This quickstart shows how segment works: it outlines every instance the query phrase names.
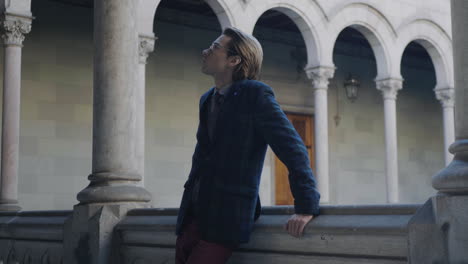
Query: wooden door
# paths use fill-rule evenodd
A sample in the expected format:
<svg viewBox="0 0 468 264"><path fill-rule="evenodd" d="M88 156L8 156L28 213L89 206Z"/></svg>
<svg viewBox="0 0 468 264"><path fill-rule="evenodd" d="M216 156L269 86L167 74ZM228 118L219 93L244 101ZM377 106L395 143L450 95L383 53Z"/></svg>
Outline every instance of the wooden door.
<svg viewBox="0 0 468 264"><path fill-rule="evenodd" d="M307 149L309 155L311 167L315 172L315 166L314 139L313 130L314 132L313 121L313 115L287 113L287 116L302 139ZM291 193L290 188L288 177L288 171L285 165L280 161L275 154L275 195L276 205L294 205L294 199Z"/></svg>

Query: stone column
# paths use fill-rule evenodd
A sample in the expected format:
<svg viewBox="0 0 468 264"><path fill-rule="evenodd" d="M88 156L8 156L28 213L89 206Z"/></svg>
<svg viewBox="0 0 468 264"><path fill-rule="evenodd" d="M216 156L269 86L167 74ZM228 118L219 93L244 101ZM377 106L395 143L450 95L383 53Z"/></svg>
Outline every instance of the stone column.
<svg viewBox="0 0 468 264"><path fill-rule="evenodd" d="M138 173L139 167L137 151L140 134L137 130L137 101L139 82L139 63L137 23L137 11L138 1L116 0L101 0L94 2L94 45L93 122L93 139L92 172L88 177L90 184L76 196L80 203L74 207L73 215L66 221L64 239L65 263L89 263L93 264L104 263L119 263L119 254L118 249L112 246L114 226L127 214L128 210L140 207L148 207L152 195L138 184L142 176Z"/></svg>
<svg viewBox="0 0 468 264"><path fill-rule="evenodd" d="M454 109L455 99L454 97L455 93L454 88L443 88L445 89L435 88L436 97L440 102L442 106L443 110L443 119L444 141L445 165L449 165L453 158L453 155L449 152L449 148L452 143L455 142L455 136L454 113Z"/></svg>
<svg viewBox="0 0 468 264"><path fill-rule="evenodd" d="M397 92L402 88L403 79L399 78L386 78L388 79L377 80L376 82L378 90L382 91L384 102L385 137L386 157L386 175L387 203L397 203L399 200L398 177L398 162L397 139L396 103Z"/></svg>
<svg viewBox="0 0 468 264"><path fill-rule="evenodd" d="M18 187L18 171L19 149L20 123L20 100L21 78L21 60L22 44L25 38L25 34L30 33L32 17L5 14L2 20L2 26L4 45L4 64L3 97L2 136L1 170L0 183L0 211L17 211L21 209L18 204L18 197L17 193Z"/></svg>
<svg viewBox="0 0 468 264"><path fill-rule="evenodd" d="M468 231L468 104L468 55L466 51L468 46L468 35L466 31L468 24L468 1L464 0L451 0L453 48L455 76L455 141L449 148L454 157L450 164L439 172L433 177L432 184L438 192L436 196L430 198L411 220L409 226L409 257L410 263L468 263L468 241L467 237Z"/></svg>
<svg viewBox="0 0 468 264"><path fill-rule="evenodd" d="M334 76L335 67L319 66L320 67L308 68L307 67L306 72L308 76L312 81L314 93L315 128L314 132L315 136L315 146L316 174L319 191L321 195L321 203L330 203L329 184L329 155L328 132L328 100L327 95L329 80Z"/></svg>
<svg viewBox="0 0 468 264"><path fill-rule="evenodd" d="M147 60L149 53L153 52L156 38L154 36L140 35L138 43L139 43L139 79L138 77L139 84L138 88L136 92L136 103L137 113L136 117L138 138L137 136L137 151L138 172L142 178L140 182L140 186L144 186L145 157L145 103L146 77L145 79L146 72L146 68Z"/></svg>
<svg viewBox="0 0 468 264"><path fill-rule="evenodd" d="M450 152L455 155L454 160L443 170L433 178L433 187L443 193L456 194L468 194L468 100L468 54L466 50L468 46L468 34L466 34L466 29L468 25L468 1L464 0L452 0L452 22L453 44L455 79L455 141L450 148ZM465 254L468 258L468 251L465 250Z"/></svg>

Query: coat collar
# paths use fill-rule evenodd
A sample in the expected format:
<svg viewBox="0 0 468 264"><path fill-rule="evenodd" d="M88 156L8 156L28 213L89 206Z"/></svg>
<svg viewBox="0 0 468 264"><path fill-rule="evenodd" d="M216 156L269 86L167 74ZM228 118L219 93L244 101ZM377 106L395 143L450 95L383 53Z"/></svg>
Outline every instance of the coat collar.
<svg viewBox="0 0 468 264"><path fill-rule="evenodd" d="M230 83L222 87L217 89L215 87L215 91L214 94L218 93L218 92L223 95L227 94L228 93L230 88L232 85L232 83Z"/></svg>
<svg viewBox="0 0 468 264"><path fill-rule="evenodd" d="M239 80L241 81L237 81L233 82L227 91L227 93L223 96L225 96L224 101L225 102L231 99L236 96L240 91L242 87L242 83L244 83L244 80ZM206 92L202 99L201 105L201 109L203 109L211 97L214 93L215 87L213 87L207 92Z"/></svg>
<svg viewBox="0 0 468 264"><path fill-rule="evenodd" d="M215 144L220 132L220 130L226 120L225 121L225 116L226 112L229 112L229 109L232 108L235 101L234 99L237 97L241 90L244 85L242 85L246 82L243 80L237 81L232 83L232 85L224 96L224 102L222 107L218 115L215 127L214 135L212 143L212 147ZM215 87L212 87L209 91L205 93L202 99L200 107L200 120L204 123L206 122L205 118L206 114L206 107L209 105L210 99L213 95ZM207 131L206 136L208 137Z"/></svg>

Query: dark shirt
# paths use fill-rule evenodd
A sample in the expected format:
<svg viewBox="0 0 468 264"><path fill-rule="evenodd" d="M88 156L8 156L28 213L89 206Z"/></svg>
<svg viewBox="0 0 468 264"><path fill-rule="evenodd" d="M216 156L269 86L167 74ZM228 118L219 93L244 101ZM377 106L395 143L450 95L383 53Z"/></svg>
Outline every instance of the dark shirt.
<svg viewBox="0 0 468 264"><path fill-rule="evenodd" d="M215 109L215 101L217 96L215 95L218 93L221 95L225 95L228 91L231 86L231 84L227 84L229 85L224 86L218 90L218 88L215 88L212 95L209 107L207 122L207 126L211 129L215 126L217 117L217 113L214 113ZM202 175L197 175L200 176L194 179L194 182L191 199L192 204L191 209L192 207L191 214L196 217L197 213L196 208L196 204L198 199L198 195L200 186L200 179L198 178ZM210 140L212 139L211 136L211 132L210 135ZM219 108L216 110L219 111Z"/></svg>

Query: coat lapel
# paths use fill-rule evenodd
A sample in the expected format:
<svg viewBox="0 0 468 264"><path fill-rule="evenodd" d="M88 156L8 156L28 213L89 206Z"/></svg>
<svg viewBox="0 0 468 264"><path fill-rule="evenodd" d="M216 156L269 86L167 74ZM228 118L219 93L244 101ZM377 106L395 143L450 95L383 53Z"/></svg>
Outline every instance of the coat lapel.
<svg viewBox="0 0 468 264"><path fill-rule="evenodd" d="M200 114L204 113L203 112L209 104L209 103L211 99L210 99L212 95L215 88L213 87L201 98L200 107Z"/></svg>
<svg viewBox="0 0 468 264"><path fill-rule="evenodd" d="M209 103L214 90L214 87L207 92L202 97L200 103L199 115L200 125L200 139L203 141L200 143L209 145L210 141L208 133L207 120L208 109L210 104Z"/></svg>
<svg viewBox="0 0 468 264"><path fill-rule="evenodd" d="M200 114L199 118L200 122L203 127L203 138L207 138L207 142L211 143L211 147L215 144L217 139L222 131L223 126L227 120L226 119L232 111L238 101L238 95L242 87L242 81L237 81L232 84L224 98L224 102L218 114L217 120L215 125L213 138L211 141L208 135L207 118L212 96L214 91L215 87L212 87L202 98L200 104Z"/></svg>
<svg viewBox="0 0 468 264"><path fill-rule="evenodd" d="M225 124L228 120L226 120L226 119L232 111L232 110L238 101L237 99L241 88L241 85L242 81L237 81L232 84L224 98L224 102L222 105L218 114L217 120L215 126L212 144L215 145Z"/></svg>

